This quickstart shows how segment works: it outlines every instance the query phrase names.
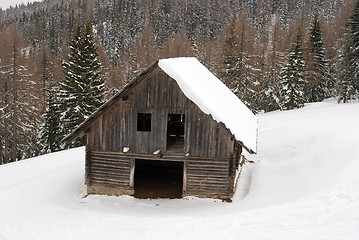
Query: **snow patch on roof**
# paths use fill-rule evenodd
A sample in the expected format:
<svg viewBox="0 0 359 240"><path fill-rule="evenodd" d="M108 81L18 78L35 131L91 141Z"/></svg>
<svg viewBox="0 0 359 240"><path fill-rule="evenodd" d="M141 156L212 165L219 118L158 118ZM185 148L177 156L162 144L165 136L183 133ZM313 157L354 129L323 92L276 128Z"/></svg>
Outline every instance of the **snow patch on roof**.
<svg viewBox="0 0 359 240"><path fill-rule="evenodd" d="M181 57L183 58L172 58L159 60L158 66L168 75L175 80L185 95L199 107L204 113L209 114L218 122L222 122L231 132L235 136L236 140L240 141L251 151L256 152L257 142L257 118L231 90L195 58L192 57L188 58Z"/></svg>

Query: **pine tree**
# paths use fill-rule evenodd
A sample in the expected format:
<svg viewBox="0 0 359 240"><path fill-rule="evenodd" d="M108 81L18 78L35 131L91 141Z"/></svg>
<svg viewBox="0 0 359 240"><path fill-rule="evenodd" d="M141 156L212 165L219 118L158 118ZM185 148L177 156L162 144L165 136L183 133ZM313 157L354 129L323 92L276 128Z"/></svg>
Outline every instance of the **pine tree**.
<svg viewBox="0 0 359 240"><path fill-rule="evenodd" d="M49 56L49 52L46 47L44 42L41 63L42 69L41 76L41 82L43 86L44 96L44 107L42 119L42 123L40 127L39 136L38 136L41 147L40 148L40 153L45 154L45 153L54 152L61 149L60 141L61 143L60 120L60 114L57 97L58 88L55 86L55 82L52 70L55 67Z"/></svg>
<svg viewBox="0 0 359 240"><path fill-rule="evenodd" d="M322 32L318 17L318 14L316 14L313 21L310 31L310 44L309 57L307 63L307 71L306 78L307 82L306 87L306 95L307 101L312 102L320 102L324 100L324 98L328 96L327 82L328 80L328 63L326 59L323 39Z"/></svg>
<svg viewBox="0 0 359 240"><path fill-rule="evenodd" d="M352 43L350 57L350 63L354 71L353 76L354 74L353 83L354 87L356 90L357 94L357 98L359 98L359 0L357 0L352 16L350 17L349 24L349 30L351 35Z"/></svg>
<svg viewBox="0 0 359 240"><path fill-rule="evenodd" d="M247 50L247 39L244 22L241 25L240 35L237 35L236 22L233 18L228 29L228 34L223 46L222 61L222 67L219 72L219 76L226 85L230 89L255 113L258 109L259 91L258 82L255 77L252 70L251 59L248 55ZM242 21L244 21L243 17Z"/></svg>
<svg viewBox="0 0 359 240"><path fill-rule="evenodd" d="M261 95L260 108L266 112L272 111L280 109L280 85L278 80L280 77L280 64L281 64L280 60L282 57L279 53L273 52L273 55L277 55L276 56L272 58L278 58L269 65L263 72L261 79Z"/></svg>
<svg viewBox="0 0 359 240"><path fill-rule="evenodd" d="M104 80L101 73L102 66L98 56L96 45L92 33L92 27L88 24L83 32L79 25L76 27L74 36L70 43L70 53L68 57L68 61L63 61L63 67L65 74L64 78L60 81L59 100L61 115L62 135L65 136L71 132L92 113L103 103L104 95ZM78 142L71 146L82 145Z"/></svg>
<svg viewBox="0 0 359 240"><path fill-rule="evenodd" d="M357 3L352 15L351 15L347 24L346 31L342 40L343 44L343 48L339 51L339 67L340 69L337 84L337 91L339 95L338 102L343 102L345 103L355 99L359 98L359 24L359 0Z"/></svg>
<svg viewBox="0 0 359 240"><path fill-rule="evenodd" d="M220 73L220 78L227 86L230 89L235 93L238 93L238 85L240 82L240 74L239 53L238 36L235 31L235 21L233 18L228 29L228 34L225 40L223 48L222 59L222 67Z"/></svg>
<svg viewBox="0 0 359 240"><path fill-rule="evenodd" d="M277 15L272 13L272 17L268 32L268 41L267 45L266 50L263 57L264 61L261 79L261 93L260 108L266 112L267 112L279 109L280 88L279 83L280 69L282 65L283 54L278 51L277 46L278 35L277 26Z"/></svg>
<svg viewBox="0 0 359 240"><path fill-rule="evenodd" d="M50 87L46 91L46 108L43 117L44 121L41 127L40 137L40 141L42 145L41 153L45 153L53 152L61 150L61 145L60 118L60 114L56 92L55 88Z"/></svg>
<svg viewBox="0 0 359 240"><path fill-rule="evenodd" d="M289 53L288 60L282 70L281 79L281 101L282 109L285 110L293 109L303 107L305 102L304 93L305 84L304 73L305 66L303 58L302 41L302 36L300 28L297 34L296 39Z"/></svg>

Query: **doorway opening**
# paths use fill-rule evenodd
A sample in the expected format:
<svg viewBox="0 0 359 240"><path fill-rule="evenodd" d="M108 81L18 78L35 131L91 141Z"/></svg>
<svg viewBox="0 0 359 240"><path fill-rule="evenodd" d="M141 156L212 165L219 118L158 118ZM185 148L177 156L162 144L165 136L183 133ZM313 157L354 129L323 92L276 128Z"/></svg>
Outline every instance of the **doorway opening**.
<svg viewBox="0 0 359 240"><path fill-rule="evenodd" d="M158 198L182 198L183 178L183 173L184 163L182 162L152 160L136 159L135 162L134 187L135 191L134 196L137 198L149 198L153 199Z"/></svg>
<svg viewBox="0 0 359 240"><path fill-rule="evenodd" d="M185 114L168 114L167 131L167 151L174 152L183 152L184 150L184 144L185 124Z"/></svg>

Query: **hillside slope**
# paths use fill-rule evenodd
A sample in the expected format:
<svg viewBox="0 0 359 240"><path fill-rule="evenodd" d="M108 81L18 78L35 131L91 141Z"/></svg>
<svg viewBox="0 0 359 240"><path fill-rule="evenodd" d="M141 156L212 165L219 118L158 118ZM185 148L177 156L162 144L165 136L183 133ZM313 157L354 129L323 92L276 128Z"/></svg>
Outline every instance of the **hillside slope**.
<svg viewBox="0 0 359 240"><path fill-rule="evenodd" d="M224 203L218 200L190 198L173 200L164 199L156 200L141 200L126 196L122 197L90 196L83 198L84 192L83 178L84 174L84 148L74 149L0 166L0 240L33 239L39 240L46 239L168 239L299 239L357 239L359 235L359 137L359 103L338 104L328 99L325 103L308 104L304 109L259 115L260 132L259 130L258 156L247 156L255 162L244 167L233 203Z"/></svg>

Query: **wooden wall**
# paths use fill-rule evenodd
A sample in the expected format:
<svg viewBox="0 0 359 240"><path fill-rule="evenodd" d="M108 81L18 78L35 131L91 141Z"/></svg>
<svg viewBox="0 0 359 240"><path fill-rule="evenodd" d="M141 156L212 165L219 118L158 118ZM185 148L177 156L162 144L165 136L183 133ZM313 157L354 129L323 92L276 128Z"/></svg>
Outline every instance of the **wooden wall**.
<svg viewBox="0 0 359 240"><path fill-rule="evenodd" d="M171 79L160 69L156 68L149 76L138 84L130 91L126 97L126 101L118 101L115 105L100 116L98 120L93 123L90 130L93 144L91 148L97 151L122 151L124 147L129 147L131 152L152 154L155 150L161 150L162 153L166 152L167 122L167 117L168 113L178 113L185 114L186 119L185 126L185 147L184 152L189 153L193 156L224 158L229 158L233 151L234 143L230 133L223 124L219 124L209 115L205 114L183 94L175 81ZM137 132L137 113L152 113L152 132Z"/></svg>
<svg viewBox="0 0 359 240"><path fill-rule="evenodd" d="M230 132L222 123L218 123L209 115L205 114L183 94L176 82L167 76L158 66L142 80L127 91L121 99L109 108L96 120L92 123L87 132L87 155L86 172L88 185L106 185L116 188L130 189L131 161L137 158L153 158L153 152L160 149L162 154L158 160L168 160L183 161L185 165L186 185L185 194L196 195L230 195L233 190L231 182L234 176L233 168L238 157L238 143L233 140ZM185 141L183 151L175 154L166 151L167 125L167 117L169 113L185 114ZM137 113L152 113L151 132L137 132ZM126 154L122 153L124 146L131 150Z"/></svg>

